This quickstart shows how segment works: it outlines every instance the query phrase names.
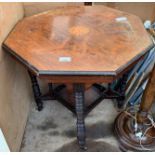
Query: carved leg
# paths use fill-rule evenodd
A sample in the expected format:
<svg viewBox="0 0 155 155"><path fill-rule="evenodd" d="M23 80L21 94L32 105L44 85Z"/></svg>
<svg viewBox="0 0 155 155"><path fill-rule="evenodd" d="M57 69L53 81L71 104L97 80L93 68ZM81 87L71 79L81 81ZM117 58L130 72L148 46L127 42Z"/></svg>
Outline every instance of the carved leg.
<svg viewBox="0 0 155 155"><path fill-rule="evenodd" d="M79 144L82 149L86 149L85 142L85 129L84 114L84 85L82 84L74 84L74 91L75 99L76 107L77 123L77 136Z"/></svg>
<svg viewBox="0 0 155 155"><path fill-rule="evenodd" d="M126 75L125 73L121 79L119 91L121 95L121 97L117 99L118 104L117 105L119 109L122 109L124 105L125 95L126 84L127 84L128 73L126 73Z"/></svg>
<svg viewBox="0 0 155 155"><path fill-rule="evenodd" d="M29 70L28 73L29 73L32 84L32 88L33 90L34 96L37 106L38 111L41 111L43 108L43 103L41 99L41 93L37 79L35 75L33 75Z"/></svg>
<svg viewBox="0 0 155 155"><path fill-rule="evenodd" d="M53 96L53 87L52 83L48 83L49 92L51 93L51 96Z"/></svg>
<svg viewBox="0 0 155 155"><path fill-rule="evenodd" d="M49 94L51 98L49 99L54 100L55 98L53 87L53 84L52 83L48 83L49 93L51 94Z"/></svg>

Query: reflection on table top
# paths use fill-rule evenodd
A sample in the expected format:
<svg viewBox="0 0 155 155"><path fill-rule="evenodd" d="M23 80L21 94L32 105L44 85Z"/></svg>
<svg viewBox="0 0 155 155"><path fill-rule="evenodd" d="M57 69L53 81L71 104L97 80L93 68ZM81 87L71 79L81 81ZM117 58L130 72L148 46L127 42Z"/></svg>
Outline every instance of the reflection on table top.
<svg viewBox="0 0 155 155"><path fill-rule="evenodd" d="M141 21L137 16L123 12L103 6L78 6L74 7L64 7L53 10L55 11L50 11L25 18L19 22L10 34L4 43L4 46L10 49L9 51L29 67L39 72L39 74L43 73L56 74L71 74L76 73L77 75L84 74L99 74L105 75L107 74L114 75L120 71L120 72L146 52L153 44L144 27Z"/></svg>

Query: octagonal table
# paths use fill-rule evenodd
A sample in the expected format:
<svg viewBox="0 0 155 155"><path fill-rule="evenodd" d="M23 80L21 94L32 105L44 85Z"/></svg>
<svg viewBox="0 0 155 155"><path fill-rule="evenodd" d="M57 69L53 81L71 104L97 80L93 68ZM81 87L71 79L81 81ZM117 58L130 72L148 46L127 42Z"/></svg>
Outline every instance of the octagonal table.
<svg viewBox="0 0 155 155"><path fill-rule="evenodd" d="M153 47L153 43L143 26L142 22L137 16L103 6L79 6L75 7L63 7L29 17L27 17L17 23L17 24L3 44L3 48L24 65L28 69L32 82L35 99L39 110L41 110L43 105L42 101L44 100L57 99L69 109L77 115L77 137L81 148L85 148L85 127L84 118L88 112L89 112L99 103L106 98L116 98L121 101L124 97L124 87L126 83L126 74L133 66L136 63L143 58L144 54ZM49 84L49 95L42 95L36 77L46 80ZM97 90L97 94L90 95L97 98L87 100L87 96L85 92L85 85L91 83ZM110 88L110 83L122 76L121 92L115 92ZM65 84L72 84L75 98L71 104L65 94L66 90ZM109 85L107 90L98 83L108 83ZM53 83L64 83L56 88L51 87ZM92 103L85 103L85 101L91 102L89 101L93 100Z"/></svg>

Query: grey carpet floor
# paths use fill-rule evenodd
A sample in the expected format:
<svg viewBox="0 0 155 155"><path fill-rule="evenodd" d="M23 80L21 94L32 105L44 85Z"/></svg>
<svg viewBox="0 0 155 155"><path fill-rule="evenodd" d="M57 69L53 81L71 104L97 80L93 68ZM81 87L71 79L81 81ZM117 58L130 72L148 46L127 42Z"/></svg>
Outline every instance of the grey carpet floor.
<svg viewBox="0 0 155 155"><path fill-rule="evenodd" d="M30 113L25 132L21 148L21 151L23 152L36 151L34 152L40 151L52 152L56 151L59 152L76 152L81 151L77 145L76 136L76 120L75 116L62 105L56 101L46 101L44 105L44 109L40 112L36 111L34 104L32 105ZM85 121L86 122L87 140L87 145L88 149L87 151L91 152L95 151L96 152L116 152L120 151L118 145L117 139L115 137L113 130L114 121L118 113L114 106L113 102L110 100L104 100L89 114ZM155 114L155 107L154 105L152 110Z"/></svg>
<svg viewBox="0 0 155 155"><path fill-rule="evenodd" d="M36 151L45 151L49 152L60 151L58 152L77 151L75 152L81 151L77 145L76 136L76 120L75 116L62 105L56 101L46 101L44 105L44 109L40 112L38 112L33 104L32 105L30 113L25 132L22 144L21 151L23 152ZM86 122L87 138L87 143L88 151L92 152L95 151L101 152L107 151L116 152L120 151L118 145L118 144L113 132L113 124L116 117L118 113L117 112L112 101L110 100L104 100L88 115L85 121Z"/></svg>

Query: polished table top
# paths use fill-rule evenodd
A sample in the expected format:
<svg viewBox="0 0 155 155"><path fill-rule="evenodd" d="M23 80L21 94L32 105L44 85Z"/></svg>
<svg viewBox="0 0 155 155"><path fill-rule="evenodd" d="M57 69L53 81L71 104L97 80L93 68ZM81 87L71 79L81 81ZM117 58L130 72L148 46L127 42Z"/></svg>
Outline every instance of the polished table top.
<svg viewBox="0 0 155 155"><path fill-rule="evenodd" d="M115 76L121 72L135 61L139 59L147 50L153 46L152 41L143 26L142 22L137 16L103 6L78 6L74 7L64 7L25 18L18 23L5 41L3 46L12 54L23 63L31 70L38 75L102 75Z"/></svg>

